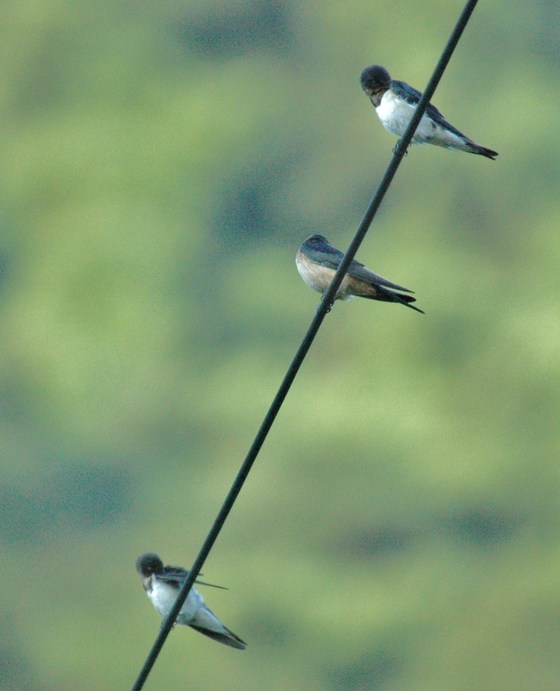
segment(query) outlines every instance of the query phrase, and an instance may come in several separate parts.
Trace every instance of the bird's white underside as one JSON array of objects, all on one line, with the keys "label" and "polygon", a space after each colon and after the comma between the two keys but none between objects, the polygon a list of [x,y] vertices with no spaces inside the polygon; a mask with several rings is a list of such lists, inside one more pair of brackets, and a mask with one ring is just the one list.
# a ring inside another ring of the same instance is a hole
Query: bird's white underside
[{"label": "bird's white underside", "polygon": [[[379,105],[376,109],[377,114],[384,127],[392,134],[401,137],[404,133],[414,113],[416,106],[411,105],[402,99],[394,95],[391,91],[386,91],[383,96]],[[432,143],[451,148],[464,148],[465,144],[464,139],[445,129],[424,114],[411,141],[416,144]]]},{"label": "bird's white underside", "polygon": [[[192,588],[176,620],[178,624],[188,625],[193,624],[199,627],[219,633],[228,635],[229,633],[227,629],[211,610],[204,604],[204,600],[202,596],[196,589]],[[151,590],[147,592],[149,598],[157,611],[163,616],[167,616],[176,600],[178,590],[165,583],[161,583],[156,580]]]},{"label": "bird's white underside", "polygon": [[[156,580],[153,584],[151,591],[146,592],[155,608],[162,616],[166,616],[174,604],[179,591],[165,583],[161,583]],[[187,624],[195,618],[198,611],[203,604],[202,596],[193,588],[190,592],[180,611],[177,622]]]}]

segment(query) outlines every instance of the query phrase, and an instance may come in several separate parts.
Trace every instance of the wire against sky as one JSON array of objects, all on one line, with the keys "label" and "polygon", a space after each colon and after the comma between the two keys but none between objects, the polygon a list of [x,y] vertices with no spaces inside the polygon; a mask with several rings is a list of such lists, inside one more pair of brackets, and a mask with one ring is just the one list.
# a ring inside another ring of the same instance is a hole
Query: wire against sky
[{"label": "wire against sky", "polygon": [[395,148],[393,156],[373,197],[328,290],[324,294],[322,300],[275,396],[236,477],[179,593],[173,607],[163,622],[158,635],[131,691],[139,691],[143,686],[164,644],[176,618],[190,590],[215,542],[234,504],[302,364],[326,315],[332,307],[337,290],[370,226],[400,164],[423,114],[447,66],[478,1],[468,0],[441,55],[430,80],[419,102],[413,117],[403,136]]}]

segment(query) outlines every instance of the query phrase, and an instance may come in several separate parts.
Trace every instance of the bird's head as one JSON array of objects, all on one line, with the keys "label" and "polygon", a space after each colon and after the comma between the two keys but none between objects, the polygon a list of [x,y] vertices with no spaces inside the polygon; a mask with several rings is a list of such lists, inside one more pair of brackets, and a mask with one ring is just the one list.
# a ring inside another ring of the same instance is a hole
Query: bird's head
[{"label": "bird's head", "polygon": [[377,65],[371,65],[362,71],[360,80],[361,82],[362,88],[369,97],[382,95],[390,87],[391,81],[390,75],[384,67]]},{"label": "bird's head", "polygon": [[163,563],[157,554],[153,553],[143,553],[136,561],[136,571],[143,577],[147,577],[160,572],[163,570]]}]

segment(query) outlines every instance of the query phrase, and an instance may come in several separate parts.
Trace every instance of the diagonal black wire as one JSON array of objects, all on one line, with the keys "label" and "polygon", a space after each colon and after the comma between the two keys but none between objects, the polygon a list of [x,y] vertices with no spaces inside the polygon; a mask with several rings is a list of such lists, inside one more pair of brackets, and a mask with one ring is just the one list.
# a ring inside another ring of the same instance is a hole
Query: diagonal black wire
[{"label": "diagonal black wire", "polygon": [[242,465],[179,593],[173,607],[163,622],[158,635],[131,691],[139,691],[143,686],[163,646],[181,608],[215,542],[236,500],[282,405],[323,321],[333,304],[335,294],[373,219],[397,170],[423,114],[440,80],[460,38],[479,0],[468,0],[441,55],[430,80],[419,102],[411,121],[394,151],[393,156],[350,245],[328,289],[324,294],[308,329],[273,400]]}]

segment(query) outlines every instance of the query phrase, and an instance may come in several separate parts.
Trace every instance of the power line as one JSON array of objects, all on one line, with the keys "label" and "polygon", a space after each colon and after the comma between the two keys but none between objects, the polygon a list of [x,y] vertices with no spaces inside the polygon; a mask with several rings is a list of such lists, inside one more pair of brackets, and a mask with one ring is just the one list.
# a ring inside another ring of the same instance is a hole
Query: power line
[{"label": "power line", "polygon": [[299,370],[325,317],[334,303],[334,297],[371,224],[410,143],[413,135],[430,101],[475,8],[479,0],[468,0],[445,47],[407,128],[394,150],[393,156],[379,184],[351,243],[328,289],[324,294],[308,329],[267,412],[243,463],[199,552],[170,612],[164,621],[134,685],[131,691],[139,691],[143,686],[164,644],[176,618],[209,554],[239,494]]}]

